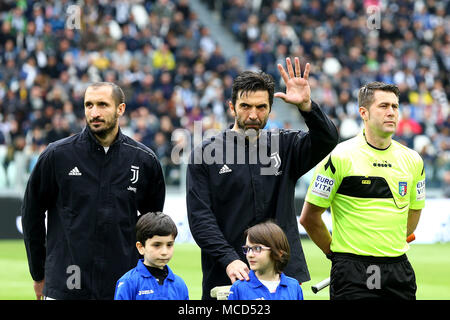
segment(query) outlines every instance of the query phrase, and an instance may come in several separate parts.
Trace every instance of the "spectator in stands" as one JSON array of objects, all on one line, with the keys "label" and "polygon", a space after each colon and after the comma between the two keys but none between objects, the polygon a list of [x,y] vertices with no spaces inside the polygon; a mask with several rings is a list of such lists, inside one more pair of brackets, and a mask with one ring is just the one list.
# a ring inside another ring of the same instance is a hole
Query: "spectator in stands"
[{"label": "spectator in stands", "polygon": [[158,70],[163,69],[168,71],[172,71],[175,67],[176,65],[175,58],[173,54],[169,49],[169,47],[167,43],[161,43],[160,47],[154,52],[152,61],[153,63],[153,67]]},{"label": "spectator in stands", "polygon": [[[448,106],[450,61],[449,37],[444,22],[449,18],[450,4],[446,2],[420,1],[415,4],[403,1],[378,7],[382,16],[381,26],[376,30],[367,27],[367,5],[379,5],[379,1],[367,2],[344,1],[338,5],[334,2],[293,0],[283,1],[222,0],[219,13],[224,25],[247,50],[248,60],[246,65],[239,65],[239,59],[215,57],[217,40],[205,24],[201,26],[187,0],[164,0],[144,1],[135,5],[142,6],[144,14],[142,25],[127,1],[87,1],[82,12],[82,29],[65,29],[67,6],[75,1],[40,0],[36,1],[10,1],[11,5],[1,5],[0,20],[0,82],[5,84],[0,90],[0,111],[5,122],[19,111],[25,116],[15,119],[26,135],[35,109],[43,109],[50,104],[46,96],[56,86],[63,85],[78,121],[82,125],[82,96],[87,84],[103,80],[117,82],[126,89],[129,100],[127,113],[140,108],[142,100],[157,117],[172,112],[179,118],[173,129],[190,128],[189,119],[209,117],[214,111],[208,107],[201,115],[190,116],[210,84],[209,71],[219,72],[222,81],[213,105],[225,104],[230,95],[229,77],[233,78],[243,69],[260,69],[272,75],[279,84],[276,63],[284,63],[284,56],[299,56],[316,66],[310,78],[324,79],[331,84],[332,99],[339,99],[342,90],[348,92],[348,101],[340,107],[338,102],[334,120],[338,126],[352,128],[355,123],[351,120],[356,100],[355,91],[370,78],[400,86],[400,107],[410,106],[412,119],[422,125],[424,134],[433,134],[431,141],[438,155],[432,165],[442,169],[440,153],[444,152],[440,142],[449,139],[443,125],[449,112]],[[184,81],[191,82],[190,91],[198,99],[183,106],[177,102],[176,86],[180,86]],[[163,73],[170,72],[168,87],[174,88],[161,96],[161,91],[153,95]],[[217,118],[223,128],[227,126],[227,117]],[[203,0],[211,9],[219,2]],[[442,184],[442,175],[437,175],[433,183]],[[113,30],[116,21],[121,34],[117,36]],[[20,98],[19,90],[29,93],[27,98]],[[27,90],[19,89],[21,81],[25,80]],[[164,42],[166,46],[164,54],[158,51]],[[119,51],[124,48],[124,59],[119,59]],[[317,101],[324,106],[324,100]]]}]

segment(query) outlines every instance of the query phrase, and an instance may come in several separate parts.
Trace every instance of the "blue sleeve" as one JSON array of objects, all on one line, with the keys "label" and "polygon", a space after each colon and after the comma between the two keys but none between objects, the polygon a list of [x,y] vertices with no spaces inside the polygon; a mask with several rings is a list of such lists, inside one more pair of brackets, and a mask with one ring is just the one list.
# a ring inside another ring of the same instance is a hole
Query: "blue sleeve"
[{"label": "blue sleeve", "polygon": [[133,287],[129,280],[127,280],[119,279],[116,285],[114,300],[135,300],[136,295],[134,293]]},{"label": "blue sleeve", "polygon": [[182,280],[184,286],[183,291],[183,298],[181,299],[185,300],[189,300],[188,288],[187,287],[184,281]]},{"label": "blue sleeve", "polygon": [[239,290],[237,285],[239,282],[239,280],[238,279],[230,288],[230,292],[228,296],[227,300],[240,300]]},{"label": "blue sleeve", "polygon": [[170,300],[189,300],[188,288],[184,280],[179,276],[174,274],[174,278],[175,278],[173,285],[173,291],[170,291],[170,292],[167,298]]},{"label": "blue sleeve", "polygon": [[300,285],[298,285],[298,293],[297,300],[304,300],[303,295],[302,289]]}]

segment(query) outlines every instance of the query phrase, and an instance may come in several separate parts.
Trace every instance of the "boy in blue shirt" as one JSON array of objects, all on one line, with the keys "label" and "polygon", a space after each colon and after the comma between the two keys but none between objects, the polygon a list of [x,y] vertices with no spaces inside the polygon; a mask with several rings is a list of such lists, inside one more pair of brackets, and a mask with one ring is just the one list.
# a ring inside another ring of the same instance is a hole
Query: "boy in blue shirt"
[{"label": "boy in blue shirt", "polygon": [[243,248],[251,270],[249,274],[249,281],[239,280],[234,282],[230,289],[228,300],[303,300],[303,295],[301,287],[299,283],[296,279],[286,276],[282,271],[289,261],[290,253],[290,247],[286,236],[281,228],[273,222],[268,221],[263,223],[258,224],[250,228],[246,232],[246,244]]},{"label": "boy in blue shirt", "polygon": [[127,272],[117,281],[114,299],[117,300],[189,300],[187,287],[183,279],[173,273],[167,265],[173,254],[175,239],[177,235],[177,227],[171,218],[167,215],[160,212],[156,213],[148,213],[142,216],[138,221],[136,225],[136,246],[139,252],[144,258],[139,260],[136,267]]}]

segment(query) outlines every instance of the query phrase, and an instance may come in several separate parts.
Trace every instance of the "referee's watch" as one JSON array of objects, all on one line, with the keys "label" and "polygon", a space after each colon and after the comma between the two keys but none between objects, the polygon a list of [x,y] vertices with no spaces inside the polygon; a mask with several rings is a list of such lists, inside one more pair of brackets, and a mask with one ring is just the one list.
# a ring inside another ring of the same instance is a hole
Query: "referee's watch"
[{"label": "referee's watch", "polygon": [[331,260],[333,256],[333,252],[329,252],[331,253],[326,254],[327,259]]}]

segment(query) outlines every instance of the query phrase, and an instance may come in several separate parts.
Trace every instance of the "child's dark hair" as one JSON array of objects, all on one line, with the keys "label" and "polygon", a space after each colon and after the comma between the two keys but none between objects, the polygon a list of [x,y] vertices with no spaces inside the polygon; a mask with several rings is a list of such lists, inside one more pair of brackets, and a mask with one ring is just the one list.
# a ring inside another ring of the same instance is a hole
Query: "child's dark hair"
[{"label": "child's dark hair", "polygon": [[274,266],[275,272],[280,273],[284,270],[289,260],[290,256],[290,246],[287,238],[283,230],[273,221],[270,220],[265,222],[261,223],[247,229],[245,235],[251,243],[257,244],[261,244],[271,248],[270,255],[271,258],[274,262]]},{"label": "child's dark hair", "polygon": [[144,246],[147,239],[149,239],[156,235],[157,236],[167,236],[172,235],[175,240],[178,233],[176,225],[171,217],[161,212],[149,212],[149,213],[142,215],[139,219],[136,225],[136,240],[140,242]]}]

